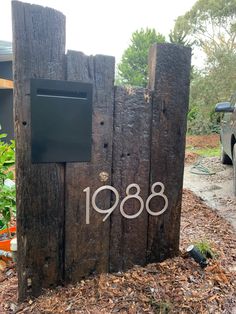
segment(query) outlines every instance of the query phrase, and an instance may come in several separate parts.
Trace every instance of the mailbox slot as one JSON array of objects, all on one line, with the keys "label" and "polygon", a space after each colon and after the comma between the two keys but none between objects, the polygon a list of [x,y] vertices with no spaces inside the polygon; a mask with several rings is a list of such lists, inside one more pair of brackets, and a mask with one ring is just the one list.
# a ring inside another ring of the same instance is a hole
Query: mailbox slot
[{"label": "mailbox slot", "polygon": [[52,90],[42,89],[38,89],[37,92],[37,96],[42,97],[49,97],[60,98],[64,98],[69,99],[67,98],[80,99],[87,100],[87,93],[83,92],[72,92],[68,91]]}]

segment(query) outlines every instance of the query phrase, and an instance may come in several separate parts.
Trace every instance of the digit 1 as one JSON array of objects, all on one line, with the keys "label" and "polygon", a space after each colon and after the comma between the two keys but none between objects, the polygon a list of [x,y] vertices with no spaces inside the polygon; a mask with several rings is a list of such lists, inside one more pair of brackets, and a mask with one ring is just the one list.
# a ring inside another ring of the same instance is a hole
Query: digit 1
[{"label": "digit 1", "polygon": [[82,191],[86,193],[86,224],[90,224],[90,187],[88,187]]}]

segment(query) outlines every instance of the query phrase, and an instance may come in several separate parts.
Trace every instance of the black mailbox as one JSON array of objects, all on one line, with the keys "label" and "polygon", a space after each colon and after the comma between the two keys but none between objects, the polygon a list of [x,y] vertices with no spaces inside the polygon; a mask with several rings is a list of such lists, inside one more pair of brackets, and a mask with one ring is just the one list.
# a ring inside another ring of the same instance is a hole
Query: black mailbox
[{"label": "black mailbox", "polygon": [[60,162],[83,162],[91,160],[92,124],[92,84],[88,83],[50,80],[44,79],[31,79],[31,143],[32,163]]}]

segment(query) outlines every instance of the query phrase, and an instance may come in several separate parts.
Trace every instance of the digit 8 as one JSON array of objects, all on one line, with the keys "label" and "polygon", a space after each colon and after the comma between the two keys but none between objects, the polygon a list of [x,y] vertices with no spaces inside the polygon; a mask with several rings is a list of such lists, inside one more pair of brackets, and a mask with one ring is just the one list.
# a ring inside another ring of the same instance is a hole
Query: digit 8
[{"label": "digit 8", "polygon": [[[120,207],[120,211],[123,216],[124,217],[128,219],[133,219],[139,216],[142,212],[144,207],[144,203],[142,199],[139,195],[139,194],[141,190],[138,184],[130,184],[126,189],[126,195],[127,195],[121,202]],[[131,215],[126,214],[124,210],[124,205],[127,200],[131,199],[132,198],[137,199],[140,203],[140,207],[139,211],[135,214]],[[136,191],[134,194],[130,194],[130,190],[135,187]]]},{"label": "digit 8", "polygon": [[[152,185],[151,190],[152,194],[150,194],[146,201],[146,208],[147,212],[151,215],[156,216],[160,215],[165,212],[168,206],[168,199],[166,195],[164,193],[165,188],[163,183],[159,182],[157,182]],[[152,198],[156,196],[159,196],[163,198],[165,202],[165,204],[162,210],[157,212],[153,212],[150,208],[149,205]],[[155,188],[156,186],[160,186],[161,188],[162,189],[158,192],[155,192]]]}]

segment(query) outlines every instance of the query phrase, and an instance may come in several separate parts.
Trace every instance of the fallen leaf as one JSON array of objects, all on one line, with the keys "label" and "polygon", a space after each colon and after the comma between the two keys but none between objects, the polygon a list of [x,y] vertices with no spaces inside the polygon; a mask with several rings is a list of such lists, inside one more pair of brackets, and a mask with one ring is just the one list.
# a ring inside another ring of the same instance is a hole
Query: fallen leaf
[{"label": "fallen leaf", "polygon": [[7,265],[6,262],[0,259],[0,271],[4,271],[5,270]]}]

